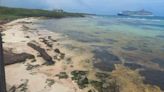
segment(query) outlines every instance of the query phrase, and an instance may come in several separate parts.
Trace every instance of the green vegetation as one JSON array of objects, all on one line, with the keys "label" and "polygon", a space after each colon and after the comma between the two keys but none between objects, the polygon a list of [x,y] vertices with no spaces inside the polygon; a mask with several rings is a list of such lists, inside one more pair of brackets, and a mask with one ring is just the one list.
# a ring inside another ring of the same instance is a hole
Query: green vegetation
[{"label": "green vegetation", "polygon": [[0,7],[0,20],[12,20],[20,18],[29,17],[45,17],[56,18],[71,17],[84,17],[84,14],[80,13],[69,13],[62,10],[55,10],[51,11],[38,9],[30,9],[16,8]]}]

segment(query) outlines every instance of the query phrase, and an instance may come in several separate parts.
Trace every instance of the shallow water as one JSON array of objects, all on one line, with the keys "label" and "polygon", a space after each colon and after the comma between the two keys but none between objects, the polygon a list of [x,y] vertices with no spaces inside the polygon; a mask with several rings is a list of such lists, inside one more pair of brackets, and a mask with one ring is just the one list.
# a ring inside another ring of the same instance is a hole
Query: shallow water
[{"label": "shallow water", "polygon": [[[91,17],[79,18],[73,18],[53,19],[41,20],[40,23],[42,26],[52,31],[59,32],[64,34],[67,35],[73,39],[84,43],[92,48],[93,53],[95,53],[95,58],[94,63],[95,67],[101,70],[106,71],[110,71],[114,69],[113,66],[115,64],[122,63],[126,63],[126,66],[131,68],[134,69],[142,68],[149,69],[144,71],[145,72],[149,71],[147,72],[145,76],[142,72],[143,77],[144,75],[148,81],[147,82],[151,81],[150,83],[158,85],[161,87],[161,83],[164,83],[164,80],[159,79],[157,79],[150,74],[152,74],[152,73],[156,74],[163,74],[160,76],[163,76],[164,70],[164,36],[164,18],[151,17],[147,18],[128,17],[106,16],[89,16]],[[154,72],[149,73],[150,68]],[[148,78],[148,76],[152,76],[151,78]],[[163,82],[157,83],[160,81],[159,80]],[[159,72],[155,72],[156,71],[161,71]],[[139,66],[142,65],[142,67]]]}]

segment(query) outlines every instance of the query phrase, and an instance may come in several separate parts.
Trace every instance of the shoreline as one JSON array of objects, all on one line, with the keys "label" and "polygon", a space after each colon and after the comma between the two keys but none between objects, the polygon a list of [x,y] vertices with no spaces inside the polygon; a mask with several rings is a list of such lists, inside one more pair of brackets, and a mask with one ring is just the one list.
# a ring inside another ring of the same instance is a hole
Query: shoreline
[{"label": "shoreline", "polygon": [[[35,56],[35,58],[24,61],[22,61],[19,63],[14,64],[6,66],[6,76],[7,84],[14,85],[19,85],[20,81],[22,78],[30,80],[30,79],[33,80],[33,81],[29,81],[29,85],[32,85],[35,79],[40,78],[42,79],[41,75],[45,76],[44,80],[40,80],[36,81],[39,82],[43,85],[40,85],[41,88],[36,88],[30,87],[31,92],[39,92],[44,89],[44,84],[46,87],[46,83],[43,83],[47,80],[45,78],[47,77],[48,80],[49,77],[60,83],[55,84],[56,86],[60,88],[61,86],[61,90],[63,89],[63,91],[59,92],[66,92],[65,89],[70,90],[73,92],[74,88],[80,91],[78,87],[73,83],[70,78],[63,81],[61,81],[57,78],[52,78],[56,75],[61,72],[66,72],[68,73],[74,70],[83,70],[88,71],[87,67],[86,69],[86,66],[84,70],[81,60],[85,61],[89,56],[83,55],[84,51],[79,52],[81,53],[75,52],[77,48],[77,50],[81,50],[82,49],[78,49],[78,44],[81,45],[80,43],[73,41],[66,37],[62,37],[62,35],[60,34],[51,32],[45,29],[41,29],[36,27],[32,28],[30,28],[31,24],[36,20],[32,18],[26,18],[24,19],[19,19],[11,22],[4,25],[5,30],[3,33],[4,48],[5,50],[9,50],[15,53],[21,54],[26,52],[27,53]],[[51,56],[55,63],[56,64],[48,66],[46,65],[42,65],[47,61],[42,58],[42,57],[38,55],[40,53],[34,49],[27,46],[27,42],[28,43],[32,41],[36,41],[37,44],[46,51],[47,54]],[[69,48],[65,48],[68,47],[65,45],[70,45],[70,47],[72,43],[77,44],[77,46],[74,51]],[[48,45],[43,42],[43,38],[45,40],[53,45],[52,47],[46,46]],[[62,59],[59,53],[64,53],[65,55]],[[37,72],[35,75],[38,77],[33,76],[29,73],[35,73],[33,72]],[[70,87],[66,87],[65,83],[66,84],[69,84],[71,81]],[[15,73],[18,73],[18,75],[14,77]],[[57,88],[56,89],[55,87],[50,90],[56,90]],[[28,69],[31,65],[32,69]],[[48,91],[51,88],[47,88]],[[67,60],[72,60],[68,62]],[[49,37],[50,38],[52,39],[50,41]],[[75,56],[75,55],[79,55],[80,56]],[[25,77],[25,76],[29,76],[30,77]],[[36,75],[40,75],[41,76],[38,76]]]},{"label": "shoreline", "polygon": [[[115,65],[116,69],[110,73],[99,71],[94,68],[92,59],[94,55],[93,54],[86,45],[71,39],[67,36],[63,36],[63,34],[52,32],[43,28],[38,28],[37,24],[32,24],[39,19],[30,18],[26,18],[22,19],[19,19],[6,24],[3,26],[5,30],[3,33],[4,47],[5,49],[14,53],[22,55],[22,53],[26,53],[32,55],[30,58],[26,56],[21,56],[26,59],[15,64],[5,66],[6,72],[6,80],[8,85],[9,92],[15,90],[19,92],[20,90],[24,89],[25,92],[52,92],[56,91],[61,92],[95,92],[96,89],[99,92],[105,92],[110,89],[113,90],[117,87],[120,87],[123,91],[120,92],[127,92],[131,91],[138,92],[145,92],[143,90],[149,90],[146,92],[161,92],[158,87],[149,85],[145,85],[142,78],[137,71],[133,71],[121,65]],[[27,45],[29,43],[34,43],[34,45],[38,46],[39,50],[31,47]],[[53,60],[54,64],[47,65],[45,64],[46,60]],[[39,84],[35,87],[33,87],[35,83]],[[132,87],[132,89],[128,89],[125,87]],[[52,57],[49,59],[44,59],[48,57]],[[140,80],[136,83],[135,82],[136,80]],[[106,91],[101,90],[105,89]],[[81,77],[77,77],[77,75]],[[45,49],[44,50],[39,49]],[[46,52],[46,57],[45,55]],[[121,89],[116,89],[119,90]]]}]

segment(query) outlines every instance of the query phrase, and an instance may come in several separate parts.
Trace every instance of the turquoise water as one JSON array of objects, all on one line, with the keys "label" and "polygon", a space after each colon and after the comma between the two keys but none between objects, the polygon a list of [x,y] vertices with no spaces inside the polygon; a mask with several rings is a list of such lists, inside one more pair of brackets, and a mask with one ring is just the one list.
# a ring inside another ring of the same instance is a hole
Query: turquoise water
[{"label": "turquoise water", "polygon": [[157,85],[164,89],[164,79],[163,81],[164,75],[164,18],[154,17],[144,18],[146,17],[128,17],[108,16],[87,16],[89,17],[81,18],[71,18],[55,19],[51,19],[41,20],[40,23],[42,26],[52,31],[62,33],[65,35],[67,35],[71,38],[75,40],[79,41],[91,47],[94,54],[95,54],[94,59],[94,67],[103,71],[110,71],[114,70],[114,64],[123,64],[128,67],[132,69],[143,69],[140,71],[141,75],[145,77],[145,82]]}]

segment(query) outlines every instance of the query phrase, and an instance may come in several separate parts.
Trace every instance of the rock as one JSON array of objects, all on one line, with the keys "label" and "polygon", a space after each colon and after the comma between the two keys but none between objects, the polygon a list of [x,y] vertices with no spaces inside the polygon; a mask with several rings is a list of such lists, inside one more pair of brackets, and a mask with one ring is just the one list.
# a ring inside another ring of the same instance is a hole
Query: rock
[{"label": "rock", "polygon": [[16,86],[12,86],[9,90],[8,92],[16,92]]},{"label": "rock", "polygon": [[17,87],[18,92],[27,92],[28,90],[27,86],[29,81],[27,78],[25,81],[24,79],[24,82]]},{"label": "rock", "polygon": [[61,53],[60,56],[61,59],[64,59],[65,58],[65,54],[63,53]]},{"label": "rock", "polygon": [[30,38],[30,36],[25,36],[25,38]]},{"label": "rock", "polygon": [[60,52],[60,50],[58,49],[56,49],[53,51],[59,54]]},{"label": "rock", "polygon": [[48,55],[49,54],[45,51],[46,50],[37,45],[31,42],[30,41],[27,45],[39,52],[42,57],[46,62],[43,64],[49,65],[53,65],[55,63],[52,59],[52,57]]},{"label": "rock", "polygon": [[25,62],[27,58],[28,59],[34,59],[35,57],[36,56],[26,53],[22,53],[16,54],[18,53],[13,53],[13,52],[8,50],[4,50],[4,61],[5,65],[15,64],[16,63]]},{"label": "rock", "polygon": [[39,67],[39,65],[35,65],[27,64],[27,66],[26,70],[31,70],[37,67]]},{"label": "rock", "polygon": [[36,62],[36,59],[34,59],[30,62]]},{"label": "rock", "polygon": [[55,82],[54,79],[48,79],[46,80],[47,86],[51,87]]},{"label": "rock", "polygon": [[91,90],[88,90],[88,92],[97,92],[93,89],[89,89]]},{"label": "rock", "polygon": [[53,43],[49,42],[50,41],[44,38],[39,38],[43,40],[41,41],[49,47],[52,48],[53,47]]},{"label": "rock", "polygon": [[67,79],[69,76],[65,73],[67,72],[60,72],[60,74],[55,75],[60,78],[58,79]]}]

